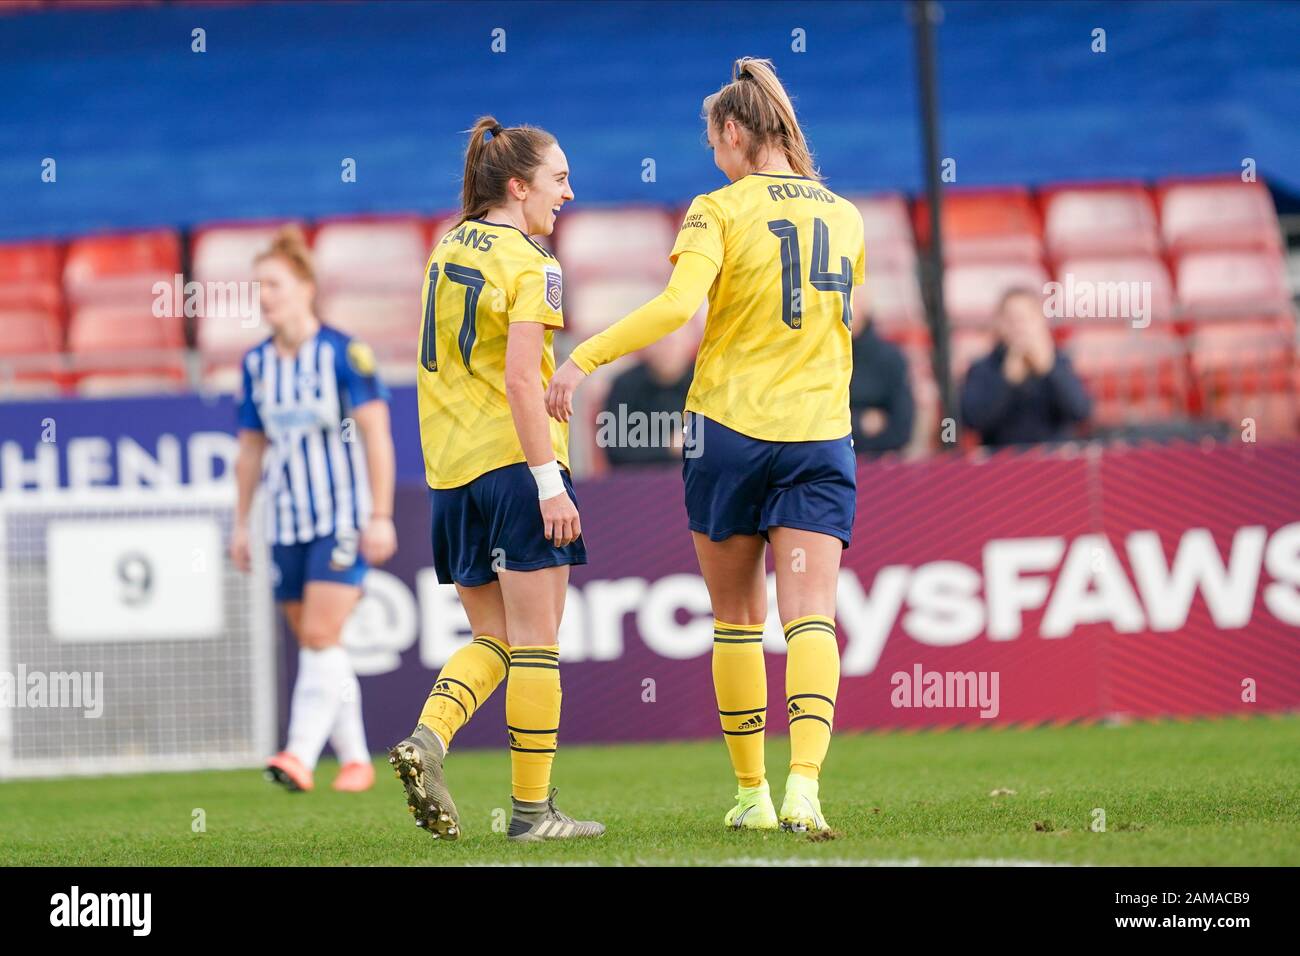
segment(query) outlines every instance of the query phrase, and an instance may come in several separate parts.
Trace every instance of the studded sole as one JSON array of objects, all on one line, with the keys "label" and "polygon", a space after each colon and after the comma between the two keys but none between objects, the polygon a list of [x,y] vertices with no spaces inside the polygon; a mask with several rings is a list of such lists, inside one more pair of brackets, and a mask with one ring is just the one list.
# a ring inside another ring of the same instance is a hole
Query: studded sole
[{"label": "studded sole", "polygon": [[427,791],[422,782],[424,775],[423,759],[419,751],[409,744],[400,743],[389,751],[389,762],[406,792],[409,812],[415,817],[416,826],[426,831],[435,839],[456,840],[459,836],[458,822],[453,818],[442,801]]}]

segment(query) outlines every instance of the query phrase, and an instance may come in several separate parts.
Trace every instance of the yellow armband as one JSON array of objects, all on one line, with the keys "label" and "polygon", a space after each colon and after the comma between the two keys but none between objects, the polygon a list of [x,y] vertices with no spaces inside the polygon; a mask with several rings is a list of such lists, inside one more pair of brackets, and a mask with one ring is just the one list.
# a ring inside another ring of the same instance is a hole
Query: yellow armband
[{"label": "yellow armband", "polygon": [[694,252],[684,252],[679,255],[668,285],[663,292],[602,332],[589,338],[572,351],[570,358],[584,373],[589,374],[597,368],[654,342],[683,326],[703,303],[718,272],[718,266],[705,256]]}]

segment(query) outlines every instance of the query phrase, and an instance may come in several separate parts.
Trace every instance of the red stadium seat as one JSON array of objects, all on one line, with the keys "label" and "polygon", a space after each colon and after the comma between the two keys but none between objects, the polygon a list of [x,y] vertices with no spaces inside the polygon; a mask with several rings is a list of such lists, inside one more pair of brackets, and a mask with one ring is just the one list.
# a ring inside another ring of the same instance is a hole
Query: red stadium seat
[{"label": "red stadium seat", "polygon": [[672,269],[668,259],[677,234],[677,221],[658,208],[627,208],[616,210],[595,210],[560,212],[555,249],[571,287],[592,278],[649,278],[661,283]]},{"label": "red stadium seat", "polygon": [[1237,321],[1226,323],[1206,323],[1196,328],[1192,340],[1192,363],[1206,414],[1227,422],[1234,428],[1242,427],[1243,420],[1249,418],[1255,421],[1259,440],[1300,435],[1300,409],[1296,384],[1296,359],[1294,334],[1289,326],[1270,321]]},{"label": "red stadium seat", "polygon": [[55,242],[34,242],[30,243],[0,245],[0,284],[9,285],[31,283],[60,282],[61,250]]},{"label": "red stadium seat", "polygon": [[181,319],[176,317],[159,318],[134,306],[96,305],[81,307],[74,312],[68,334],[68,349],[70,353],[123,352],[144,349],[180,349],[184,347]]},{"label": "red stadium seat", "polygon": [[62,249],[54,242],[35,242],[33,243],[0,245],[0,307],[34,307],[59,311],[62,306],[61,272],[62,264]]},{"label": "red stadium seat", "polygon": [[1166,326],[1153,325],[1147,328],[1112,326],[1079,328],[1071,332],[1063,346],[1094,402],[1090,421],[1095,426],[1116,426],[1186,416],[1191,405],[1186,346],[1173,329]]},{"label": "red stadium seat", "polygon": [[863,217],[866,257],[866,286],[854,291],[854,312],[856,317],[869,313],[883,334],[897,328],[905,337],[923,334],[925,329],[924,307],[917,277],[917,255],[906,200],[899,193],[879,196],[858,198],[852,201]]},{"label": "red stadium seat", "polygon": [[[1209,322],[1196,327],[1191,337],[1193,364],[1198,374],[1208,374],[1226,370],[1288,368],[1295,357],[1295,341],[1290,329],[1283,324],[1266,320]],[[1259,378],[1259,374],[1251,373],[1253,378]]]},{"label": "red stadium seat", "polygon": [[1059,264],[1054,278],[1061,284],[1061,306],[1071,302],[1070,314],[1052,317],[1055,325],[1086,325],[1110,322],[1131,323],[1146,318],[1153,322],[1166,322],[1174,316],[1174,297],[1169,272],[1162,260],[1153,256],[1119,257],[1066,259]]},{"label": "red stadium seat", "polygon": [[59,391],[67,380],[64,374],[63,333],[57,311],[38,305],[0,307],[0,398],[31,394],[46,394]]},{"label": "red stadium seat", "polygon": [[1253,317],[1291,315],[1291,294],[1282,260],[1275,251],[1242,251],[1194,252],[1182,256],[1176,264],[1176,286],[1178,299],[1189,317],[1201,319],[1237,316]]},{"label": "red stadium seat", "polygon": [[349,334],[364,340],[378,351],[385,351],[392,346],[402,351],[414,370],[417,359],[417,350],[422,317],[420,289],[413,292],[386,293],[340,292],[320,299],[320,315],[323,321]]},{"label": "red stadium seat", "polygon": [[[1018,188],[998,190],[950,191],[943,198],[943,244],[945,261],[953,264],[977,261],[1012,261],[1039,262],[1044,255],[1039,214],[1027,190]],[[914,207],[914,222],[919,247],[927,248],[930,243],[929,201],[920,198]]]},{"label": "red stadium seat", "polygon": [[104,377],[131,376],[134,381],[118,381],[114,387],[91,388],[96,393],[130,391],[137,385],[153,388],[157,379],[165,379],[178,387],[184,382],[186,373],[181,320],[173,317],[157,318],[135,306],[84,306],[73,313],[68,335],[68,350],[80,391],[89,376]]},{"label": "red stadium seat", "polygon": [[130,234],[87,237],[75,240],[70,244],[64,269],[64,285],[69,304],[74,307],[89,303],[119,303],[133,305],[150,305],[155,297],[154,284],[161,281],[171,286],[180,270],[180,244],[178,236],[173,231],[160,230]]},{"label": "red stadium seat", "polygon": [[0,355],[23,355],[37,353],[56,353],[62,351],[62,335],[57,315],[48,310],[35,306],[0,309],[0,329],[4,330],[0,338]]},{"label": "red stadium seat", "polygon": [[1281,244],[1276,210],[1267,188],[1261,182],[1245,183],[1235,178],[1180,182],[1166,182],[1159,187],[1158,194],[1164,241],[1173,254],[1195,250],[1245,249],[1278,250]]},{"label": "red stadium seat", "polygon": [[1041,292],[1048,280],[1047,274],[1041,263],[1012,261],[995,263],[965,263],[949,265],[945,270],[944,289],[945,308],[954,326],[985,324],[990,321],[1004,293],[1012,288],[1023,287]]},{"label": "red stadium seat", "polygon": [[853,298],[855,315],[869,313],[883,334],[888,329],[898,329],[902,333],[915,335],[924,333],[926,329],[924,304],[915,270],[873,270],[869,263],[865,288],[854,290]]},{"label": "red stadium seat", "polygon": [[581,339],[601,331],[649,301],[663,291],[663,281],[647,278],[618,278],[598,279],[593,277],[581,282],[566,282],[563,305],[566,329],[571,334]]},{"label": "red stadium seat", "polygon": [[1142,186],[1102,185],[1084,187],[1060,187],[1046,191],[1040,199],[1044,214],[1044,234],[1048,255],[1054,259],[1087,257],[1152,256],[1160,251],[1160,240],[1154,204],[1147,190]]},{"label": "red stadium seat", "polygon": [[204,228],[196,232],[192,240],[192,278],[199,282],[253,281],[253,261],[257,255],[266,250],[275,234],[286,223],[274,222],[270,223],[218,225]]},{"label": "red stadium seat", "polygon": [[424,220],[415,218],[333,221],[320,226],[316,232],[313,254],[319,290],[323,293],[345,290],[362,291],[420,292],[424,267],[430,252],[429,227]]},{"label": "red stadium seat", "polygon": [[868,279],[880,271],[897,272],[915,272],[916,247],[905,199],[900,193],[852,200],[863,217]]}]

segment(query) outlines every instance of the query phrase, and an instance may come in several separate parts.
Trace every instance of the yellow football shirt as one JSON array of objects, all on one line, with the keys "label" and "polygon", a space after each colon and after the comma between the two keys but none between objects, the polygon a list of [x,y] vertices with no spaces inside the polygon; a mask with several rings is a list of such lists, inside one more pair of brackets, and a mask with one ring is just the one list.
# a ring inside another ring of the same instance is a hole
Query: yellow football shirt
[{"label": "yellow football shirt", "polygon": [[[553,330],[562,327],[562,275],[558,262],[549,252],[514,226],[471,219],[447,233],[434,249],[426,269],[422,294],[423,316],[419,344],[418,406],[427,484],[433,489],[457,488],[493,469],[525,461],[505,392],[505,356],[509,324],[535,321],[546,326],[539,382],[544,390],[554,372]],[[567,425],[548,419],[556,459],[567,469]]]},{"label": "yellow football shirt", "polygon": [[865,282],[865,254],[862,217],[856,207],[815,181],[794,175],[752,173],[723,188],[696,198],[689,208],[671,254],[673,262],[687,250],[707,257],[720,269],[708,296],[708,317],[685,407],[751,437],[776,442],[838,439],[850,434],[849,385],[852,369],[851,338],[852,288]]}]

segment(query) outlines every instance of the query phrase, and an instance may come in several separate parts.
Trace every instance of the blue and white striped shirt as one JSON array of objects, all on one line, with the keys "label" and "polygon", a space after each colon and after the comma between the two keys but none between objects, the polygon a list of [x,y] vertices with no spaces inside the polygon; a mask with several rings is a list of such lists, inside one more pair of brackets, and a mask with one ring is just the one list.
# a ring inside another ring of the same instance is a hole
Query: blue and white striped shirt
[{"label": "blue and white striped shirt", "polygon": [[243,359],[242,394],[238,414],[238,427],[263,431],[270,443],[263,465],[263,482],[266,492],[266,525],[271,543],[285,545],[306,542],[332,533],[343,537],[363,530],[372,510],[364,446],[359,428],[349,416],[356,407],[373,400],[388,400],[389,392],[375,374],[373,354],[367,345],[323,324],[317,333],[302,344],[294,357],[280,356],[270,338],[247,352]]}]

